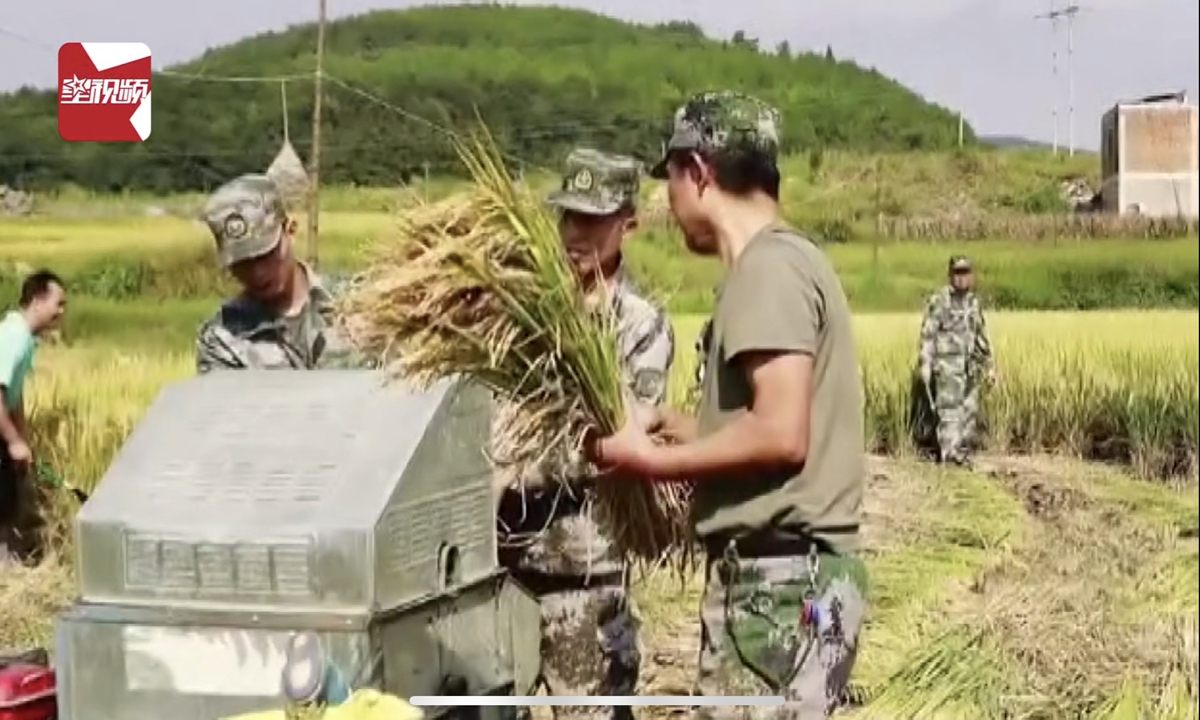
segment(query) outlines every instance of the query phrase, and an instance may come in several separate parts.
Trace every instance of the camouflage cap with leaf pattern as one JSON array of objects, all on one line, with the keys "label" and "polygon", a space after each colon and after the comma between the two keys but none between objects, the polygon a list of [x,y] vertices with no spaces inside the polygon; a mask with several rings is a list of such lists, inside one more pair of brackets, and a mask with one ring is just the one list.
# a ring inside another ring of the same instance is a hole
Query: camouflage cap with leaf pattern
[{"label": "camouflage cap with leaf pattern", "polygon": [[671,136],[664,147],[663,158],[650,170],[650,176],[665,180],[667,156],[672,150],[695,150],[700,152],[727,151],[758,152],[775,159],[779,153],[782,122],[781,114],[776,108],[755,97],[738,92],[726,90],[696,94],[675,112]]},{"label": "camouflage cap with leaf pattern", "polygon": [[608,215],[626,207],[634,207],[638,197],[642,164],[634,158],[603,153],[594,149],[578,148],[570,153],[565,163],[561,188],[548,196],[547,202],[557,208],[592,215]]},{"label": "camouflage cap with leaf pattern", "polygon": [[202,217],[214,237],[220,262],[227,267],[241,261],[259,257],[272,251],[280,241],[287,217],[282,197],[275,183],[265,175],[245,174],[223,185],[211,196],[204,209]]}]

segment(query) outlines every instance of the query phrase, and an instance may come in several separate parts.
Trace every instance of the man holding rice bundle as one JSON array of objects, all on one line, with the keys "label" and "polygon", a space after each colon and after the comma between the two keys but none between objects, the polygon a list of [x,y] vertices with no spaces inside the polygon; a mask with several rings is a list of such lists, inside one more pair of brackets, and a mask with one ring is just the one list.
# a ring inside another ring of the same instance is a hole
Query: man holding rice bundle
[{"label": "man holding rice bundle", "polygon": [[[693,481],[693,524],[707,554],[698,690],[703,695],[777,695],[785,697],[784,707],[699,709],[700,717],[783,717],[811,720],[829,717],[844,700],[866,606],[866,570],[857,554],[864,476],[863,392],[849,306],[834,268],[818,247],[781,221],[779,203],[779,112],[757,99],[730,91],[696,95],[677,112],[665,157],[651,174],[666,181],[671,209],[692,252],[721,258],[727,273],[717,299],[705,348],[700,411],[696,421],[664,410],[648,427],[635,419],[619,432],[589,445],[593,460],[611,473],[604,482]],[[652,442],[648,429],[675,440],[669,444]]]},{"label": "man holding rice bundle", "polygon": [[[636,689],[641,656],[637,644],[637,622],[629,602],[627,568],[593,518],[594,499],[583,475],[583,457],[553,460],[545,478],[530,478],[505,489],[499,509],[501,560],[525,586],[538,596],[543,617],[542,682],[551,695],[632,695]],[[665,312],[639,294],[624,271],[620,247],[635,225],[641,166],[636,160],[579,148],[568,156],[561,189],[551,194],[547,201],[560,212],[559,230],[565,251],[590,297],[611,301],[617,323],[618,351],[626,384],[637,403],[653,406],[663,401],[674,350],[673,330]],[[629,708],[577,707],[556,709],[556,717],[632,717]]]},{"label": "man holding rice bundle", "polygon": [[228,301],[199,328],[195,346],[197,371],[202,373],[217,369],[314,369],[353,366],[359,362],[350,345],[332,323],[334,294],[308,266],[295,257],[295,221],[287,216],[283,199],[274,182],[265,175],[245,174],[222,186],[211,197],[202,213],[216,243],[219,261],[242,286],[242,294]]}]

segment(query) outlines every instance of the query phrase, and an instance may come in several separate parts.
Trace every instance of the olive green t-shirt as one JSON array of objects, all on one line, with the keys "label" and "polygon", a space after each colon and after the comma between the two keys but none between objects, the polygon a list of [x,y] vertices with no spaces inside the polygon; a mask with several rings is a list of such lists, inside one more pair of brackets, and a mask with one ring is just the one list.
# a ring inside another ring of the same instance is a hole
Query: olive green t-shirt
[{"label": "olive green t-shirt", "polygon": [[757,233],[734,263],[720,291],[714,312],[704,374],[699,420],[700,435],[712,434],[750,408],[754,396],[749,376],[737,360],[741,354],[753,352],[802,353],[814,358],[808,457],[797,475],[793,469],[701,481],[695,487],[693,518],[698,536],[737,535],[774,528],[811,533],[828,541],[838,551],[853,551],[857,544],[865,470],[862,384],[850,310],[839,279],[825,254],[809,240],[783,225],[772,225]]}]

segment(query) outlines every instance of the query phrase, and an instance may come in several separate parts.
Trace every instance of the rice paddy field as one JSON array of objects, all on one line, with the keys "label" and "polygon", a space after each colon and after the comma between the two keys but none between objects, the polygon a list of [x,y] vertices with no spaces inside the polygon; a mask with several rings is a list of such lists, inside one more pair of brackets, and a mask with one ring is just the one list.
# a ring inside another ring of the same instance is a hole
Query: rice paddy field
[{"label": "rice paddy field", "polygon": [[[856,706],[845,713],[850,718],[1180,720],[1197,718],[1197,618],[1200,606],[1199,503],[1196,486],[1200,425],[1200,314],[1186,296],[1196,284],[1196,238],[1185,241],[1050,246],[988,241],[972,245],[984,287],[1009,287],[1025,309],[995,310],[987,315],[1001,380],[986,396],[987,448],[975,471],[939,469],[916,460],[905,434],[921,297],[939,284],[946,256],[963,248],[925,244],[833,247],[831,253],[854,296],[871,455],[866,532],[872,606],[855,675]],[[110,220],[0,220],[0,283],[8,303],[16,299],[11,279],[33,265],[60,268],[72,286],[68,323],[59,341],[40,348],[30,389],[36,455],[78,486],[92,487],[125,437],[163,385],[192,374],[190,339],[196,323],[215,307],[224,281],[214,271],[199,228],[179,218],[114,218]],[[699,576],[662,573],[639,578],[636,595],[644,623],[643,692],[687,694],[698,651]],[[71,539],[64,529],[73,501],[47,492],[49,554],[37,568],[0,567],[0,647],[49,643],[53,612],[72,598]],[[1170,269],[1189,282],[1169,303],[1154,295],[1091,312],[1054,309],[1062,291],[1049,280],[1074,268],[1129,267],[1159,279]],[[363,212],[331,217],[327,263],[352,266],[358,242],[387,229],[387,215]],[[682,403],[694,368],[692,342],[703,318],[696,292],[687,302],[672,302],[677,343],[671,398]],[[666,237],[655,237],[633,252],[638,263],[665,277],[684,266],[693,278],[718,278],[719,270],[667,250]]]}]

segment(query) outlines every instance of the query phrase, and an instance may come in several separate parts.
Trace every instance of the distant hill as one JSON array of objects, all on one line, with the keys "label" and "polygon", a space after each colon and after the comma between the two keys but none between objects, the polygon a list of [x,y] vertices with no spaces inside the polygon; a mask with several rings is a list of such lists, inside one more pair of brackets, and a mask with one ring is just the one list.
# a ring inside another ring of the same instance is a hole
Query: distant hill
[{"label": "distant hill", "polygon": [[1052,149],[1052,144],[1019,136],[999,135],[982,135],[977,138],[981,144],[1000,148],[1011,149]]},{"label": "distant hill", "polygon": [[[831,54],[795,54],[785,45],[763,52],[740,32],[731,41],[710,40],[692,23],[639,26],[580,10],[476,5],[372,12],[331,23],[327,30],[327,72],[322,181],[386,186],[422,173],[454,171],[458,166],[444,135],[421,120],[460,130],[475,121],[477,109],[508,153],[534,165],[556,165],[572,144],[587,143],[650,157],[657,151],[671,111],[690,93],[720,87],[742,88],[779,104],[785,116],[787,150],[815,148],[904,149],[946,148],[957,142],[957,117],[878,72],[833,59]],[[0,97],[0,182],[27,187],[71,182],[88,188],[169,191],[207,188],[239,172],[264,170],[280,147],[284,132],[280,83],[212,82],[161,74],[154,77],[153,133],[147,142],[133,146],[64,144],[57,135],[54,92],[26,90]],[[287,83],[288,129],[294,146],[308,157],[316,28],[309,24],[215,48],[172,72],[210,76],[301,76]]]},{"label": "distant hill", "polygon": [[[1053,149],[1053,144],[1044,141],[1034,140],[1019,136],[997,135],[982,135],[978,137],[978,142],[983,145],[1006,149],[1035,150],[1044,150],[1048,151]],[[1075,148],[1076,154],[1098,154],[1093,148]],[[1060,143],[1060,151],[1065,150],[1065,145]]]}]

